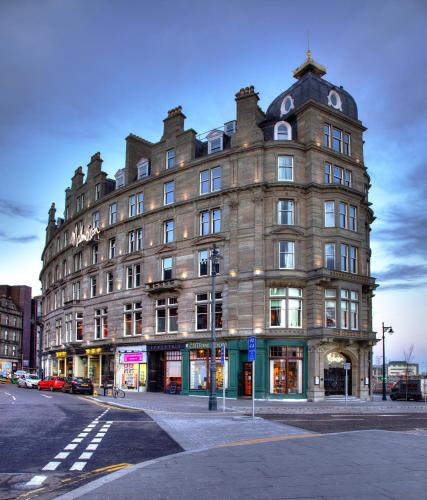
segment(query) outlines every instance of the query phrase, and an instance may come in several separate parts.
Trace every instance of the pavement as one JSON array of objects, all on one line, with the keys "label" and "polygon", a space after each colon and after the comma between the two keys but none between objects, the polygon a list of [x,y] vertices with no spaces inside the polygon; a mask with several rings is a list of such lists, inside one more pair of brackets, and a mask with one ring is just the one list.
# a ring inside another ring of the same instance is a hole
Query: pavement
[{"label": "pavement", "polygon": [[[373,401],[362,401],[355,398],[348,400],[346,405],[344,398],[333,398],[318,402],[279,400],[256,400],[256,414],[274,414],[329,413],[333,412],[346,413],[357,411],[358,413],[427,412],[427,403],[411,401],[382,401],[381,395],[375,395]],[[130,408],[142,409],[149,412],[177,414],[177,413],[204,414],[222,416],[223,400],[218,397],[218,412],[208,411],[208,396],[188,396],[146,392],[142,393],[126,393],[125,399],[105,397],[100,394],[97,396],[97,400]],[[252,413],[252,403],[250,399],[230,399],[226,398],[225,403],[226,413],[242,414],[246,415]]]},{"label": "pavement", "polygon": [[58,498],[58,500],[86,499],[90,500],[119,499],[201,499],[206,500],[215,499],[317,499],[340,500],[408,500],[426,498],[427,485],[426,434],[409,434],[381,431],[360,431],[342,434],[310,435],[294,435],[281,439],[242,443],[236,443],[214,448],[177,454],[114,473]]},{"label": "pavement", "polygon": [[[353,401],[346,406],[343,401],[327,401],[319,403],[294,402],[290,403],[263,401],[257,402],[257,408],[262,417],[250,418],[251,402],[243,400],[226,400],[226,411],[209,412],[206,398],[143,393],[126,395],[126,399],[116,400],[99,396],[98,401],[142,409],[186,451],[139,464],[103,477],[58,498],[62,500],[87,499],[186,499],[329,499],[406,500],[426,498],[427,483],[427,413],[425,404],[407,402],[367,402]],[[391,428],[395,425],[396,431],[370,430],[381,423]],[[367,430],[349,431],[362,424]],[[342,426],[346,432],[335,432]]]}]

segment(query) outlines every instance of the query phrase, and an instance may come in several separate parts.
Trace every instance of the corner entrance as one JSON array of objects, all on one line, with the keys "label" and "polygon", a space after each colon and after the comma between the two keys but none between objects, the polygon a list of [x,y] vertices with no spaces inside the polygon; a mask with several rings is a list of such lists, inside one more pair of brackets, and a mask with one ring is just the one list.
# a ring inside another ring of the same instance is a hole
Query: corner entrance
[{"label": "corner entrance", "polygon": [[[325,396],[340,395],[345,396],[345,376],[344,363],[350,363],[350,358],[339,352],[332,352],[327,355],[325,360],[324,379]],[[348,395],[352,395],[352,371],[351,368],[348,372]]]}]

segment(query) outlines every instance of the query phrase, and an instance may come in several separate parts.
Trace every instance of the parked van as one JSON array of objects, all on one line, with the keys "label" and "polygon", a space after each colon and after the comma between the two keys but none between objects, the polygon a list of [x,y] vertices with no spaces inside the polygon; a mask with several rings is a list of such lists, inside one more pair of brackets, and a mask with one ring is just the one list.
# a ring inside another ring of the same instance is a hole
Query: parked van
[{"label": "parked van", "polygon": [[401,380],[394,385],[391,390],[390,395],[391,400],[407,400],[405,399],[419,401],[423,399],[427,399],[427,379],[408,379],[408,381],[404,380]]}]

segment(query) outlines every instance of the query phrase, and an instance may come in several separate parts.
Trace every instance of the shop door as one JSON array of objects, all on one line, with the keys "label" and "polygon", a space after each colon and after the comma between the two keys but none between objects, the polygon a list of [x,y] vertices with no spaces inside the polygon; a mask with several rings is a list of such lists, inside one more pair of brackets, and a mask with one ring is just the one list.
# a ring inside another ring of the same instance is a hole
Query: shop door
[{"label": "shop door", "polygon": [[242,392],[243,396],[251,397],[252,395],[252,363],[248,362],[244,362],[246,363],[243,363],[243,378],[242,382],[243,382]]},{"label": "shop door", "polygon": [[164,351],[153,351],[149,353],[149,369],[148,390],[151,392],[163,392],[164,388]]},{"label": "shop door", "polygon": [[[324,374],[324,378],[325,396],[338,395],[345,395],[345,370],[342,368],[335,367],[331,368],[325,369]],[[348,395],[352,395],[351,370],[348,370]]]}]

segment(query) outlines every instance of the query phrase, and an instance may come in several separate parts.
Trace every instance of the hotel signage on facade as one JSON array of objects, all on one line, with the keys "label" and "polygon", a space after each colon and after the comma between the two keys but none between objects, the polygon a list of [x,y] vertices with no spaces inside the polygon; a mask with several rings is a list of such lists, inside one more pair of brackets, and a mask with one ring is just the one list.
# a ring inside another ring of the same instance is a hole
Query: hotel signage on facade
[{"label": "hotel signage on facade", "polygon": [[92,240],[100,234],[99,228],[90,226],[85,230],[83,226],[77,226],[75,230],[71,234],[71,244],[77,248],[81,243],[88,242]]}]

